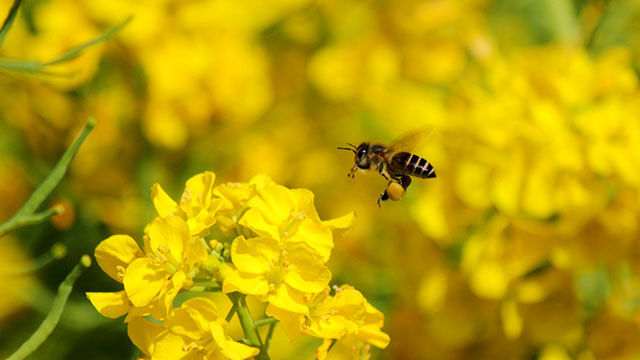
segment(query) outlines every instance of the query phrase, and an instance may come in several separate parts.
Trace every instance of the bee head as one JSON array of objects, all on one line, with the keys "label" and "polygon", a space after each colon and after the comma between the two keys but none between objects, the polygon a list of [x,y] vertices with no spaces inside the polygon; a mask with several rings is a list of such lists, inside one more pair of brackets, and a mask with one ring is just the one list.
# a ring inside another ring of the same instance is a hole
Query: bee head
[{"label": "bee head", "polygon": [[351,148],[342,147],[338,147],[338,149],[352,151],[355,155],[355,163],[358,168],[363,169],[369,169],[370,167],[369,159],[368,158],[369,144],[365,142],[356,147],[354,144],[348,143]]},{"label": "bee head", "polygon": [[363,142],[356,148],[355,153],[355,162],[358,167],[362,169],[368,169],[370,166],[368,155],[369,148],[369,144],[365,142]]}]

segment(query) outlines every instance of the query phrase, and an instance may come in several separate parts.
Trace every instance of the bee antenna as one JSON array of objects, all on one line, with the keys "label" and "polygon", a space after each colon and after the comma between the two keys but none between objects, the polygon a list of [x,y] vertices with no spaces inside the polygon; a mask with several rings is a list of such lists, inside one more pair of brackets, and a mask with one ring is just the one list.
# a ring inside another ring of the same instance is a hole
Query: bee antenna
[{"label": "bee antenna", "polygon": [[355,155],[356,151],[354,149],[343,147],[337,147],[337,149],[347,150],[350,151],[354,152]]},{"label": "bee antenna", "polygon": [[355,149],[357,149],[357,148],[354,144],[348,143],[346,143]]}]

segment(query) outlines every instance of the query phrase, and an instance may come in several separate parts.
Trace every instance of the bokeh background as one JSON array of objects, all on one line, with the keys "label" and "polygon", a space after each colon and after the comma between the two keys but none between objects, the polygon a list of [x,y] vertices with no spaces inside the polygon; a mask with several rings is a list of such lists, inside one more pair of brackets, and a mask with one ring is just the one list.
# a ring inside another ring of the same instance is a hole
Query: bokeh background
[{"label": "bokeh background", "polygon": [[[27,0],[0,52],[2,58],[50,60],[132,15],[134,19],[113,38],[84,52],[80,57],[50,69],[60,75],[32,75],[0,70],[0,222],[10,217],[45,176],[91,114],[99,121],[48,204],[65,203],[68,216],[0,238],[0,264],[3,270],[28,266],[58,242],[67,246],[67,256],[30,275],[2,275],[0,294],[0,356],[9,355],[35,330],[48,310],[57,286],[83,253],[90,253],[109,234],[124,233],[140,238],[144,225],[153,218],[149,187],[157,181],[176,198],[188,177],[208,169],[217,173],[217,183],[247,180],[261,172],[286,186],[312,189],[321,218],[331,218],[356,210],[356,230],[338,239],[329,265],[336,283],[352,283],[384,314],[391,344],[385,351],[373,351],[373,359],[640,359],[640,89],[638,85],[640,42],[640,0],[280,0],[276,1],[196,0]],[[33,359],[132,359],[137,355],[121,321],[101,318],[84,297],[84,291],[116,291],[118,286],[93,265],[78,282],[58,328]],[[404,199],[377,207],[375,201],[387,183],[376,173],[346,178],[354,156],[335,147],[367,140],[386,142],[417,127],[432,129],[425,142],[415,152],[434,164],[438,178],[414,181]],[[304,339],[290,345],[278,329],[272,348],[273,359],[311,359],[319,341]],[[348,359],[349,350],[336,346],[329,359]],[[12,1],[0,0],[2,18]]]}]

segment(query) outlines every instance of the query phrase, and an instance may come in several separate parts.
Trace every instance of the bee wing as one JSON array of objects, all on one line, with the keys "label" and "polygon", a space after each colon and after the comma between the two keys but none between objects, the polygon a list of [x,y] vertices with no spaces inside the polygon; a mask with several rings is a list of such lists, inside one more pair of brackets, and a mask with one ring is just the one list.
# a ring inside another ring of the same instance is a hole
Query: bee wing
[{"label": "bee wing", "polygon": [[417,129],[405,133],[401,135],[394,140],[387,146],[385,151],[387,155],[398,152],[403,151],[412,153],[414,149],[420,145],[431,133],[434,129],[431,127],[425,127]]}]

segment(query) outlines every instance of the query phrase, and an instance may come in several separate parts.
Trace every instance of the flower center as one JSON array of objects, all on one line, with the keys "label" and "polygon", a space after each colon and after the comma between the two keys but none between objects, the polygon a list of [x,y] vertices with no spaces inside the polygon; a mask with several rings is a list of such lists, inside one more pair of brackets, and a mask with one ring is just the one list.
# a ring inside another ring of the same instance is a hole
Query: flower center
[{"label": "flower center", "polygon": [[270,291],[274,291],[277,285],[281,284],[283,282],[286,275],[290,270],[289,268],[290,264],[287,258],[287,251],[284,249],[282,249],[277,259],[273,259],[270,264],[270,270],[268,277]]}]

